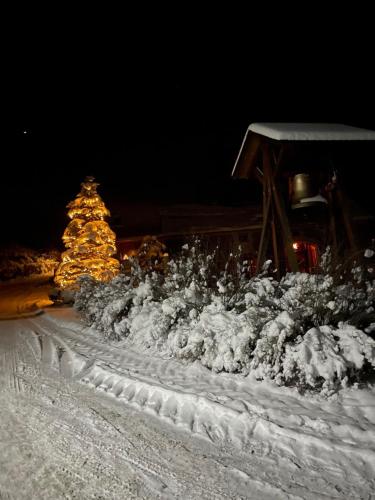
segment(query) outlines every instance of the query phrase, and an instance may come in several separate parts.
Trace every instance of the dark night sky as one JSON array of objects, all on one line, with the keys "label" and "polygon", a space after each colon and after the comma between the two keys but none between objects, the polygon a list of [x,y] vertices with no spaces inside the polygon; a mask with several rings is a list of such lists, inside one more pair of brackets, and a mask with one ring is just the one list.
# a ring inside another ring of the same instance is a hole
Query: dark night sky
[{"label": "dark night sky", "polygon": [[[78,44],[68,43],[65,36],[56,45],[48,39],[37,40],[32,33],[25,38],[17,38],[17,45],[6,61],[4,103],[2,117],[1,207],[4,242],[16,241],[38,247],[59,241],[65,222],[65,206],[78,192],[80,183],[87,174],[94,174],[101,184],[100,192],[109,207],[113,198],[121,196],[126,201],[174,203],[182,202],[237,203],[247,197],[247,187],[230,181],[230,173],[247,126],[253,121],[312,121],[337,122],[375,129],[374,79],[369,62],[359,58],[356,51],[338,50],[339,43],[335,40],[323,50],[307,48],[304,56],[291,52],[287,41],[277,52],[260,51],[250,37],[230,44],[224,36],[219,43],[215,37],[207,44],[192,45],[191,31],[189,36],[158,43],[154,38],[142,48],[140,40],[111,39],[104,42],[101,33]],[[355,196],[368,199],[371,195],[368,179],[375,162],[375,148],[368,146],[346,156],[346,162],[357,161],[361,163],[351,187]]]}]

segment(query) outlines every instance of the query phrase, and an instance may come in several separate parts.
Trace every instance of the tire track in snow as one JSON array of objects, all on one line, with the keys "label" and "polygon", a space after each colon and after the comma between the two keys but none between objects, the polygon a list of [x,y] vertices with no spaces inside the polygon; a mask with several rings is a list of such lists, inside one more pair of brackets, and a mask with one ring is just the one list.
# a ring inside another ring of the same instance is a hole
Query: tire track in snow
[{"label": "tire track in snow", "polygon": [[[92,346],[73,332],[53,329],[50,321],[38,322],[44,317],[38,317],[35,324],[23,320],[14,324],[14,333],[23,328],[23,333],[16,342],[19,363],[27,359],[34,366],[24,372],[22,393],[16,393],[14,387],[7,387],[15,400],[9,405],[9,396],[4,393],[0,403],[0,414],[9,406],[11,411],[0,420],[0,442],[9,435],[13,436],[13,446],[18,447],[22,462],[12,461],[10,456],[0,458],[0,476],[14,479],[11,489],[2,489],[7,494],[17,490],[16,498],[71,498],[77,495],[81,498],[198,498],[353,498],[368,490],[365,483],[350,484],[339,470],[326,471],[328,465],[323,462],[320,470],[301,470],[291,459],[273,453],[269,442],[251,441],[251,450],[238,450],[226,458],[225,444],[217,433],[220,426],[228,434],[232,425],[230,418],[215,428],[210,424],[216,408],[232,402],[227,394],[220,397],[220,391],[239,391],[240,385],[225,377],[218,379],[215,387],[209,374],[187,372],[187,378],[200,388],[198,395],[181,380],[177,381],[173,372],[180,373],[182,363],[154,360],[131,353],[119,358],[120,350],[97,345],[98,363],[88,354]],[[187,433],[178,431],[179,412],[184,415],[190,410],[195,418],[195,408],[185,396],[194,397],[200,413],[202,428],[196,422],[196,433],[207,438],[202,446]],[[163,420],[176,425],[169,426],[163,438],[152,430],[156,420],[162,424]],[[124,391],[124,377],[132,395],[133,405],[120,397]],[[96,382],[78,386],[75,382],[85,377]],[[238,403],[237,413],[249,411]],[[161,389],[169,391],[162,400],[160,393]],[[106,388],[110,398],[101,397]],[[49,338],[43,355],[45,336]],[[155,406],[154,412],[149,410],[150,402]],[[175,445],[171,440],[171,434],[176,436]],[[160,413],[166,413],[169,419],[163,418]],[[211,439],[219,446],[211,446]],[[30,478],[38,478],[34,485]],[[89,387],[99,387],[94,392]],[[158,418],[153,420],[147,413]],[[129,359],[129,366],[123,365]],[[341,492],[336,489],[340,484]]]},{"label": "tire track in snow", "polygon": [[23,361],[22,350],[20,350],[18,345],[21,340],[19,336],[19,332],[15,329],[12,322],[3,322],[8,326],[0,336],[0,391],[2,386],[17,392],[23,391],[21,382],[18,376],[18,370],[20,365]]},{"label": "tire track in snow", "polygon": [[[173,424],[216,442],[226,440],[241,447],[252,439],[255,427],[260,425],[256,420],[249,423],[249,415],[243,408],[239,409],[224,406],[220,401],[208,399],[204,393],[200,395],[193,392],[191,387],[186,388],[174,383],[171,387],[149,376],[149,362],[143,358],[120,354],[120,362],[128,367],[124,369],[114,363],[115,359],[97,348],[67,337],[63,340],[53,332],[39,326],[39,330],[44,334],[40,337],[46,345],[41,351],[48,353],[41,357],[43,361],[54,366],[56,357],[53,353],[53,346],[57,352],[59,342],[63,343],[66,350],[60,360],[60,369],[65,376],[69,376],[117,398],[126,403],[160,417]],[[162,361],[158,374],[160,378],[170,369],[170,361]],[[72,352],[73,347],[80,352],[84,351],[84,357]],[[75,373],[73,368],[78,363],[82,369]],[[93,362],[91,356],[95,356],[100,360]],[[109,363],[102,362],[103,358],[111,362]],[[84,361],[87,354],[91,357]]]},{"label": "tire track in snow", "polygon": [[[170,445],[165,447],[172,437],[161,436],[153,430],[152,422],[139,416],[131,415],[132,410],[122,407],[119,413],[105,406],[105,400],[97,392],[83,386],[78,390],[72,383],[62,384],[60,378],[47,375],[37,384],[37,376],[26,381],[34,386],[32,399],[16,397],[18,419],[12,421],[15,436],[19,428],[26,429],[27,442],[26,457],[30,452],[36,462],[31,476],[25,465],[7,461],[7,469],[14,471],[21,470],[22,484],[30,486],[31,477],[33,496],[27,488],[22,495],[20,490],[15,498],[74,498],[73,491],[79,491],[78,498],[172,498],[193,499],[234,498],[233,491],[240,492],[237,498],[247,497],[246,492],[250,487],[255,499],[261,497],[273,499],[285,498],[278,485],[273,485],[258,477],[258,472],[250,473],[246,479],[242,478],[242,487],[235,484],[236,472],[208,455],[216,452],[208,448],[205,454],[192,453],[193,461],[186,447],[195,445],[191,440],[185,440],[185,445],[175,442],[172,453]],[[224,475],[229,481],[218,480]],[[92,415],[87,415],[87,409],[92,409]],[[136,446],[128,443],[135,440]],[[292,494],[289,498],[300,498]]]},{"label": "tire track in snow", "polygon": [[[296,469],[308,467],[318,475],[325,470],[333,448],[340,457],[342,468],[351,467],[353,475],[360,481],[363,469],[370,468],[374,473],[375,451],[371,445],[361,449],[353,443],[337,438],[322,439],[322,435],[312,425],[301,433],[300,429],[286,426],[271,420],[259,405],[253,403],[251,399],[252,394],[244,390],[244,384],[205,372],[202,377],[202,369],[195,374],[179,361],[157,359],[127,351],[86,338],[67,327],[59,327],[51,320],[40,318],[27,320],[40,335],[42,339],[47,338],[48,350],[64,348],[64,352],[60,358],[60,372],[66,377],[73,378],[109,395],[121,402],[148,413],[189,432],[205,438],[214,443],[233,445],[239,449],[257,449],[260,454],[277,453],[293,463]],[[335,465],[329,472],[333,477],[341,475],[341,469]],[[185,373],[185,378],[175,379],[175,373]],[[305,416],[300,416],[299,426],[303,427]],[[54,359],[52,354],[46,361]]]}]

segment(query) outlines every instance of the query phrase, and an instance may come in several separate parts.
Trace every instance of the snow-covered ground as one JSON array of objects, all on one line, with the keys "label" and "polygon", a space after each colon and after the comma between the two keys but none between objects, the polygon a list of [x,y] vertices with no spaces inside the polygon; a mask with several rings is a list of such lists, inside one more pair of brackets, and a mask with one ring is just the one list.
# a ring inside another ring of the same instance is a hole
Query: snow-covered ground
[{"label": "snow-covered ground", "polygon": [[[101,341],[98,335],[83,327],[77,315],[69,308],[48,308],[44,314],[0,322],[0,438],[2,446],[0,457],[0,498],[271,498],[375,498],[375,391],[368,389],[347,389],[328,399],[321,396],[301,395],[295,390],[233,374],[216,374],[199,364],[164,358]],[[5,314],[10,303],[12,311],[24,311],[47,295],[41,286],[39,291],[23,293],[20,287],[2,308]]]},{"label": "snow-covered ground", "polygon": [[38,275],[39,276],[24,278],[17,278],[8,282],[0,282],[0,319],[7,319],[16,318],[22,315],[28,315],[37,313],[39,309],[54,303],[47,297],[52,285],[48,284],[49,275],[44,276]]}]

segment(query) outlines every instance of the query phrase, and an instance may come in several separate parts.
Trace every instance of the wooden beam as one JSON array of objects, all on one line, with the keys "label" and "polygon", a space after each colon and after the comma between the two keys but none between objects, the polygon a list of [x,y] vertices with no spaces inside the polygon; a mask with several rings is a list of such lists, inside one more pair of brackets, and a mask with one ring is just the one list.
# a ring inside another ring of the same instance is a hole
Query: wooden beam
[{"label": "wooden beam", "polygon": [[258,171],[258,168],[255,168],[254,171],[254,175],[257,180],[263,185],[263,175],[261,171]]},{"label": "wooden beam", "polygon": [[[263,155],[264,173],[270,180],[273,200],[274,202],[276,214],[278,215],[279,220],[288,261],[292,272],[298,272],[299,269],[295,253],[293,247],[293,239],[288,219],[283,201],[280,195],[280,189],[272,173],[271,158],[270,150],[268,145],[265,145],[263,149]],[[278,166],[276,164],[275,171],[277,171]]]},{"label": "wooden beam", "polygon": [[264,208],[263,213],[262,230],[258,249],[257,260],[257,272],[259,272],[264,260],[265,254],[267,247],[267,233],[271,203],[271,197],[272,199],[271,193],[267,193],[267,197]]},{"label": "wooden beam", "polygon": [[274,261],[274,265],[276,269],[277,278],[280,279],[280,264],[278,252],[278,245],[277,238],[275,221],[274,214],[274,210],[272,210],[271,220],[272,240],[273,249]]},{"label": "wooden beam", "polygon": [[[258,248],[257,259],[256,272],[258,273],[260,270],[264,260],[267,247],[268,240],[267,236],[269,216],[272,196],[269,175],[263,167],[263,209],[262,226],[262,230]],[[264,163],[264,156],[263,161]]]},{"label": "wooden beam", "polygon": [[248,179],[252,177],[254,172],[258,156],[260,152],[263,137],[255,133],[248,131],[246,135],[238,156],[232,173],[232,177],[237,178]]},{"label": "wooden beam", "polygon": [[279,217],[286,252],[288,261],[292,272],[298,272],[299,269],[295,253],[293,247],[293,239],[289,223],[282,198],[281,198],[278,193],[279,190],[274,180],[272,183],[272,187],[275,204],[276,211]]}]

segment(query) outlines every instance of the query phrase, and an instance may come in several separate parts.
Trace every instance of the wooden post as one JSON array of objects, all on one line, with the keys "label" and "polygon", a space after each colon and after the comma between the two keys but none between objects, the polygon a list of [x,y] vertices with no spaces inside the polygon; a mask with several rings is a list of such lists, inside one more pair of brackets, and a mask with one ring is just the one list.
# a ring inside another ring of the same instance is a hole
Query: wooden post
[{"label": "wooden post", "polygon": [[258,250],[256,271],[258,274],[263,263],[268,241],[267,234],[268,225],[269,219],[269,215],[271,203],[271,198],[272,198],[269,180],[265,175],[263,178],[263,213],[262,228],[260,240]]},{"label": "wooden post", "polygon": [[274,214],[274,209],[272,209],[271,223],[272,235],[273,254],[274,256],[274,263],[276,270],[277,277],[279,280],[280,276],[280,264],[278,252],[278,246],[276,230]]},{"label": "wooden post", "polygon": [[[278,246],[275,213],[277,214],[280,223],[285,249],[290,267],[293,272],[298,272],[298,266],[295,254],[293,248],[293,239],[282,198],[279,193],[275,178],[282,160],[284,152],[282,147],[276,159],[275,155],[275,161],[272,161],[271,151],[268,143],[264,142],[262,146],[263,182],[263,218],[261,235],[258,250],[256,272],[259,272],[263,264],[268,244],[270,232],[272,236],[273,253],[275,262],[274,263],[278,270],[278,276],[280,273],[280,261],[278,251]],[[272,212],[272,220],[270,220],[270,212]]]},{"label": "wooden post", "polygon": [[272,180],[272,187],[275,204],[276,211],[279,217],[286,252],[288,261],[292,272],[298,272],[299,269],[295,253],[293,247],[293,239],[289,223],[284,206],[283,200],[279,195],[278,191],[278,186],[276,185],[274,180]]},{"label": "wooden post", "polygon": [[272,175],[271,158],[269,146],[265,145],[263,149],[263,157],[264,173],[270,180],[272,192],[272,195],[276,211],[279,219],[288,261],[292,272],[298,272],[299,269],[295,253],[293,249],[293,239],[289,223],[282,198],[279,193],[280,189],[275,180],[274,176]]}]

